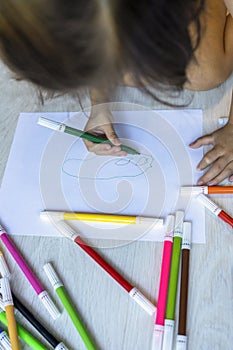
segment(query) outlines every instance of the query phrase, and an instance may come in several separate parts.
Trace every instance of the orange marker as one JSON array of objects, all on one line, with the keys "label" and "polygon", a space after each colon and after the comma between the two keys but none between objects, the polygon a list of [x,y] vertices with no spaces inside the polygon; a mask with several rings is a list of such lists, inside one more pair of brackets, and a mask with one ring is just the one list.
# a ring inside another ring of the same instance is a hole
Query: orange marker
[{"label": "orange marker", "polygon": [[233,186],[185,186],[180,189],[181,194],[186,194],[197,195],[202,193],[203,194],[233,194]]},{"label": "orange marker", "polygon": [[11,344],[12,350],[20,350],[17,328],[16,322],[14,314],[14,308],[13,299],[11,293],[10,285],[8,279],[4,277],[0,279],[0,290],[2,295],[3,303],[5,309],[8,326],[8,330]]}]

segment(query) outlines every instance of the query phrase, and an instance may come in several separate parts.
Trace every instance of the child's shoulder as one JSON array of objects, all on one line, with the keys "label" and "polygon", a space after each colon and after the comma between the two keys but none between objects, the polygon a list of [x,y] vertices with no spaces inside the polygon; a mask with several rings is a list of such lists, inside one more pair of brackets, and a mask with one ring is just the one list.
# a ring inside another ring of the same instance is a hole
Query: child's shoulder
[{"label": "child's shoulder", "polygon": [[[226,34],[229,38],[229,31],[233,26],[227,26],[228,22],[226,14],[227,12],[226,6],[223,0],[207,0],[206,2],[204,11],[200,14],[201,28],[201,37],[199,45],[195,52],[196,62],[192,61],[189,66],[187,72],[188,78],[190,82],[186,87],[195,90],[207,90],[215,87],[225,81],[232,71],[233,57],[233,51],[227,49],[226,45],[232,45],[226,41]],[[190,28],[191,37],[196,38],[196,28],[192,25]],[[233,31],[231,37],[233,40]],[[226,52],[230,53],[227,56]]]}]

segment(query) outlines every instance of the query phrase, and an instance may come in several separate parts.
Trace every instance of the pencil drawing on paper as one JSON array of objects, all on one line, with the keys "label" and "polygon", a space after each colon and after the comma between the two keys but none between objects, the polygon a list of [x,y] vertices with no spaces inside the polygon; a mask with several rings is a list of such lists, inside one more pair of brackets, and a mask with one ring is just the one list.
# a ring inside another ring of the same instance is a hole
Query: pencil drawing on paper
[{"label": "pencil drawing on paper", "polygon": [[128,156],[119,158],[105,157],[102,163],[97,165],[95,161],[101,157],[95,156],[91,158],[84,159],[78,158],[70,158],[66,159],[63,163],[62,170],[63,174],[72,177],[80,179],[93,180],[110,180],[115,179],[134,178],[143,175],[151,169],[154,161],[154,159],[151,155],[141,154],[138,156]]}]

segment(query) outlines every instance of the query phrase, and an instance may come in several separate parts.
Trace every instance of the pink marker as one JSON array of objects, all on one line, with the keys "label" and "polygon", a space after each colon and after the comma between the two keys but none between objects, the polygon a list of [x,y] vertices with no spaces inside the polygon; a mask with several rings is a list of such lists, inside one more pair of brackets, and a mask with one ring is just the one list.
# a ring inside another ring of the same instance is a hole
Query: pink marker
[{"label": "pink marker", "polygon": [[174,215],[168,215],[167,219],[165,224],[166,228],[163,251],[161,270],[160,277],[160,282],[158,298],[157,307],[157,311],[154,328],[152,343],[152,350],[161,350],[163,341],[164,326],[166,307],[167,295],[169,280],[170,270],[170,266],[172,251],[173,240],[174,220]]},{"label": "pink marker", "polygon": [[60,314],[59,310],[57,308],[50,297],[48,293],[40,283],[27,264],[14,245],[1,225],[0,226],[0,237],[3,243],[10,253],[24,274],[37,294],[40,299],[47,310],[53,318],[54,319],[56,319]]},{"label": "pink marker", "polygon": [[217,216],[233,228],[233,218],[229,215],[222,209],[219,207],[211,200],[203,194],[199,194],[196,198],[208,209],[216,216]]}]

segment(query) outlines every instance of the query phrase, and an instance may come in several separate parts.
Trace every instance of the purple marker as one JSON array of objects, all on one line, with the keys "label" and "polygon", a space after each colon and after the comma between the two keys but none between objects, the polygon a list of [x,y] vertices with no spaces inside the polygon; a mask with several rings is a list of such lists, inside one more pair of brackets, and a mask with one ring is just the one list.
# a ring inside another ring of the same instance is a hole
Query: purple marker
[{"label": "purple marker", "polygon": [[21,255],[13,243],[10,239],[6,232],[0,224],[0,237],[3,243],[10,253],[24,274],[42,302],[45,307],[52,317],[54,319],[56,319],[60,314],[59,310],[57,308],[50,297],[48,293],[40,283]]}]

